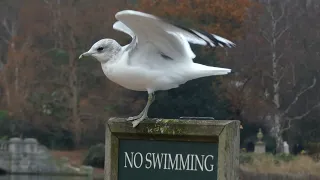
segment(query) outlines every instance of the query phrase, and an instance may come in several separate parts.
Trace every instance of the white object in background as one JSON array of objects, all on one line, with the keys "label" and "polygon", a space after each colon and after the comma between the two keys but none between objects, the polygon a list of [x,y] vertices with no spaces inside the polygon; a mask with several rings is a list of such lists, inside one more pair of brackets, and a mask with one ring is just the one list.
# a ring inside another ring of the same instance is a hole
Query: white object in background
[{"label": "white object in background", "polygon": [[285,141],[284,140],[283,146],[284,150],[283,148],[285,154],[289,154],[290,153],[289,150],[289,146],[287,142]]}]

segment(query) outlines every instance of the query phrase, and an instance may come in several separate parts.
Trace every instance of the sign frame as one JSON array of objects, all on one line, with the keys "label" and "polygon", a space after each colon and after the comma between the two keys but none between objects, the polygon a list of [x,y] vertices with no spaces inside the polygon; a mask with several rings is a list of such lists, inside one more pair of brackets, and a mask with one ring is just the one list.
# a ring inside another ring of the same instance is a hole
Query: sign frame
[{"label": "sign frame", "polygon": [[218,162],[217,164],[218,168],[217,172],[218,180],[239,180],[239,164],[240,142],[240,122],[237,120],[214,120],[176,119],[166,119],[150,118],[143,121],[135,128],[133,128],[131,122],[129,122],[124,118],[111,118],[106,121],[105,146],[105,180],[118,180],[118,161],[119,141],[122,139],[151,140],[180,141],[206,142],[217,143],[218,145]]}]

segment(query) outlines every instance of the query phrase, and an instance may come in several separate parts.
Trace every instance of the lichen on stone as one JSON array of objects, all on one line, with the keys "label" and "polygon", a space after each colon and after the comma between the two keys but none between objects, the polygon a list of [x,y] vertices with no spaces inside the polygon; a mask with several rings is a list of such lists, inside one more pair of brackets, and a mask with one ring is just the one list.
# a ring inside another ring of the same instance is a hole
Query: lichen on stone
[{"label": "lichen on stone", "polygon": [[147,132],[150,133],[168,134],[174,135],[183,133],[182,132],[182,128],[181,127],[173,126],[171,124],[178,121],[179,120],[173,119],[157,119],[155,123],[151,125],[147,128]]}]

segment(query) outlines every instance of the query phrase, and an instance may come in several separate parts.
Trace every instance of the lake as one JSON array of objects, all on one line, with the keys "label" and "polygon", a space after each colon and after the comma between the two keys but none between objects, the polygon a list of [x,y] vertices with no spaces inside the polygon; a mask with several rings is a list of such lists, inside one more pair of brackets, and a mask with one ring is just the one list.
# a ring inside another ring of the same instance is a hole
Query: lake
[{"label": "lake", "polygon": [[63,176],[39,176],[33,175],[35,176],[27,175],[0,175],[0,180],[88,180],[88,177],[81,177]]}]

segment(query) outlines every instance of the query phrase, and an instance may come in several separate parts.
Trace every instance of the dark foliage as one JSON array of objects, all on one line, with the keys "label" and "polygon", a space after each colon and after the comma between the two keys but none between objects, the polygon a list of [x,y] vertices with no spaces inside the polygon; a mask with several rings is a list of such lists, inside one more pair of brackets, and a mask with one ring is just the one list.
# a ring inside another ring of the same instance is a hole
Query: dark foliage
[{"label": "dark foliage", "polygon": [[83,163],[85,165],[87,165],[98,168],[104,168],[104,164],[105,150],[104,144],[99,144],[92,146],[88,151],[87,155],[86,155],[84,160]]}]

